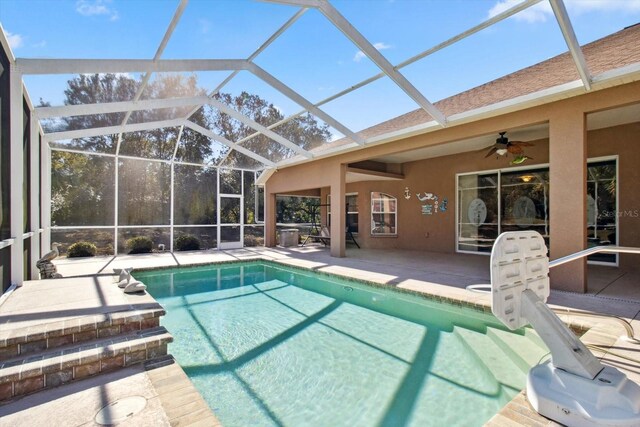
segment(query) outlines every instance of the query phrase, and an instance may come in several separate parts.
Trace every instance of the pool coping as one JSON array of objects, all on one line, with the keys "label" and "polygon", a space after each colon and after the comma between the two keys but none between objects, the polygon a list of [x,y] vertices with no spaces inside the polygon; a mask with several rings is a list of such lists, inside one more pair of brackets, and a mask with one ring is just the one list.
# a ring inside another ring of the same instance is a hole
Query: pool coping
[{"label": "pool coping", "polygon": [[[159,266],[135,269],[138,271],[150,271],[241,264],[261,263],[284,267],[304,272],[312,272],[327,277],[420,297],[433,302],[438,302],[469,309],[486,314],[492,314],[491,307],[490,294],[470,291],[461,288],[416,280],[402,281],[396,280],[378,281],[362,277],[372,273],[352,268],[340,267],[303,260],[273,259],[259,256],[248,260],[233,260],[204,263],[183,264],[178,266]],[[595,313],[552,305],[552,307],[566,309],[567,313],[557,314],[585,343],[598,346],[602,349],[591,349],[595,356],[603,360],[608,354],[609,350],[615,346],[619,351],[623,343],[621,337],[626,331],[617,320],[612,319],[616,316],[600,317]],[[522,390],[493,417],[484,426],[501,427],[518,425],[523,426],[556,426],[560,425],[536,412],[526,399],[526,391]],[[351,276],[339,270],[350,270]],[[599,317],[587,317],[595,315]],[[634,349],[628,349],[631,353]]]}]

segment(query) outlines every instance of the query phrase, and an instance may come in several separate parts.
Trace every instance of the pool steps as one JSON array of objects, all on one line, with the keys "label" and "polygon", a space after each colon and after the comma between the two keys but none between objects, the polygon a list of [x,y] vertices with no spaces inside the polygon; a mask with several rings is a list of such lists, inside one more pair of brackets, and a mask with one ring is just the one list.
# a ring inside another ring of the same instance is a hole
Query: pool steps
[{"label": "pool steps", "polygon": [[536,339],[532,337],[532,333],[519,335],[494,328],[488,326],[486,333],[482,333],[460,327],[454,326],[453,334],[459,338],[467,348],[477,359],[479,363],[498,383],[507,388],[509,393],[514,395],[525,387],[527,373],[531,366],[535,364],[548,353],[548,350],[540,346]]},{"label": "pool steps", "polygon": [[159,326],[159,319],[166,313],[158,303],[138,306],[136,310],[130,310],[85,316],[68,320],[45,323],[25,328],[18,328],[0,335],[0,402],[40,390],[57,386],[75,380],[140,363],[154,362],[167,354],[167,344],[173,340],[165,328]]},{"label": "pool steps", "polygon": [[165,314],[164,309],[157,303],[142,305],[138,305],[135,311],[122,311],[84,316],[68,320],[48,322],[30,327],[18,328],[0,332],[0,361],[17,356],[30,354],[72,343],[86,341],[103,337],[116,335],[136,330],[145,329],[159,326],[159,318]]},{"label": "pool steps", "polygon": [[487,330],[487,336],[491,337],[501,350],[510,356],[511,359],[522,371],[527,372],[532,367],[544,360],[549,353],[547,349],[539,345],[536,341],[527,339],[532,335],[525,337],[498,329],[489,327]]}]

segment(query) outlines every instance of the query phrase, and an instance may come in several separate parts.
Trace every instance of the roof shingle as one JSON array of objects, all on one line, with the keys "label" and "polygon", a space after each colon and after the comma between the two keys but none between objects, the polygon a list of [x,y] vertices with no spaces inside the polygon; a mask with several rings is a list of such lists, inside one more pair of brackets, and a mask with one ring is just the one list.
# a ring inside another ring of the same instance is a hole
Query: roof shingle
[{"label": "roof shingle", "polygon": [[[569,51],[560,55],[479,86],[436,102],[435,106],[447,116],[472,110],[574,81],[580,78]],[[594,75],[635,63],[640,62],[640,23],[585,45],[581,47],[590,72]],[[358,132],[365,139],[419,125],[433,120],[430,115],[420,108]],[[318,148],[322,150],[330,146],[334,147],[346,143],[348,139],[344,138]]]}]

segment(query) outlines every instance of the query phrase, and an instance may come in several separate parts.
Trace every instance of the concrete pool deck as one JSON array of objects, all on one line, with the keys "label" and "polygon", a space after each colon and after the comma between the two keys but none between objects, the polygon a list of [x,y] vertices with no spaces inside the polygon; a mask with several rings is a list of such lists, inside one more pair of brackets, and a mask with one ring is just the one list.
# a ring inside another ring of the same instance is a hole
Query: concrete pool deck
[{"label": "concrete pool deck", "polygon": [[[488,256],[458,255],[395,250],[368,250],[348,249],[346,258],[332,258],[322,245],[290,248],[248,248],[224,251],[208,251],[173,254],[169,253],[55,260],[58,271],[67,279],[77,277],[79,281],[91,283],[98,278],[112,282],[113,268],[132,267],[137,269],[261,259],[391,286],[407,291],[429,294],[432,298],[439,299],[485,311],[490,310],[489,295],[465,290],[468,284],[489,284]],[[202,400],[179,367],[175,364],[152,371],[130,371],[128,375],[108,374],[72,383],[24,397],[0,407],[0,416],[16,425],[35,417],[45,417],[49,413],[61,415],[69,402],[87,401],[87,405],[77,405],[77,415],[64,425],[95,425],[94,416],[99,404],[125,396],[130,380],[143,387],[138,394],[145,396],[149,403],[145,409],[151,418],[141,413],[137,423],[130,424],[133,418],[122,425],[216,425],[217,421],[211,412],[200,406]],[[590,294],[576,294],[553,291],[549,302],[554,305],[615,315],[628,319],[637,330],[640,326],[638,318],[640,310],[640,289],[636,289],[638,275],[603,266],[590,266]],[[564,320],[588,331],[583,337],[584,342],[601,345],[609,350],[596,352],[603,362],[618,367],[634,380],[640,382],[640,362],[635,363],[639,351],[637,347],[621,338],[626,332],[620,323],[612,320],[569,315],[563,315]],[[523,425],[528,426],[555,425],[533,411],[522,392],[486,425],[495,426]],[[104,393],[105,387],[123,392],[112,392],[105,401]],[[181,397],[190,386],[189,399]],[[154,417],[158,419],[152,424],[146,422]]]},{"label": "concrete pool deck", "polygon": [[[463,297],[468,300],[488,301],[488,297],[466,291],[464,287],[474,284],[490,284],[489,257],[485,256],[464,254],[449,254],[404,250],[383,250],[347,248],[347,256],[343,258],[330,257],[328,249],[320,245],[309,245],[304,247],[276,248],[255,247],[222,251],[215,250],[194,252],[158,253],[139,255],[120,255],[116,257],[101,257],[78,259],[59,259],[55,261],[58,270],[64,277],[111,274],[113,268],[133,267],[138,268],[149,268],[259,259],[268,259],[296,266],[315,270],[437,295],[449,295],[453,297]],[[622,271],[618,268],[591,264],[588,269],[589,292],[585,294],[556,291],[552,291],[549,303],[555,305],[619,316],[629,319],[640,318],[640,271],[634,272]]]}]

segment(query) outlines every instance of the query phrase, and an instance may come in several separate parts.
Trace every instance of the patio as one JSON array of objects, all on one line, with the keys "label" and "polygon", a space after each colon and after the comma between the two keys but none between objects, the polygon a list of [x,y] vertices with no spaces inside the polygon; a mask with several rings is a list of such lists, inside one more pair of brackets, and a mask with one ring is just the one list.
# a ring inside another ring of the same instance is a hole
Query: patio
[{"label": "patio", "polygon": [[[56,259],[57,270],[66,277],[111,274],[113,268],[147,268],[248,260],[259,258],[275,260],[288,264],[390,285],[436,295],[450,295],[473,301],[478,298],[489,300],[485,296],[463,289],[468,285],[489,283],[488,257],[464,254],[454,254],[392,249],[359,249],[348,247],[346,258],[331,257],[329,248],[319,244],[288,248],[278,247],[273,248],[259,247],[222,251],[211,251],[159,253],[140,255],[125,255],[79,259]],[[588,293],[582,294],[552,290],[550,303],[582,310],[587,310],[634,319],[640,319],[640,273],[606,266],[588,265]]]},{"label": "patio", "polygon": [[[405,290],[430,294],[434,298],[485,310],[490,308],[489,295],[465,290],[466,285],[489,283],[488,258],[482,256],[401,250],[348,249],[346,258],[331,258],[329,249],[319,244],[303,247],[247,248],[235,250],[145,254],[77,259],[57,259],[55,263],[65,278],[51,281],[31,281],[16,290],[0,306],[0,332],[25,329],[34,335],[41,328],[54,331],[54,325],[66,322],[65,329],[72,323],[82,331],[89,315],[98,327],[104,318],[115,319],[126,314],[128,308],[143,316],[148,312],[156,319],[163,314],[151,296],[126,296],[116,291],[112,269],[125,267],[146,268],[178,266],[263,259],[396,287]],[[78,381],[15,400],[0,408],[0,416],[16,424],[68,413],[63,408],[74,407],[69,416],[73,425],[94,425],[95,415],[105,405],[134,394],[142,396],[148,401],[145,408],[125,421],[123,425],[138,425],[152,419],[155,425],[218,425],[216,419],[178,365],[155,362],[160,367],[137,365],[108,374]],[[593,311],[627,318],[636,329],[640,326],[640,291],[634,287],[639,275],[604,266],[589,266],[590,292],[583,295],[553,290],[549,301],[554,306]],[[605,363],[618,367],[635,380],[640,379],[640,364],[621,357],[635,357],[637,350],[622,337],[624,331],[620,324],[610,319],[563,316],[564,321],[588,330],[582,340],[612,349],[612,353],[594,350]],[[493,426],[516,425],[554,425],[532,411],[521,393],[487,424]],[[33,291],[40,293],[34,304]],[[73,404],[83,400],[82,406]]]}]

